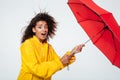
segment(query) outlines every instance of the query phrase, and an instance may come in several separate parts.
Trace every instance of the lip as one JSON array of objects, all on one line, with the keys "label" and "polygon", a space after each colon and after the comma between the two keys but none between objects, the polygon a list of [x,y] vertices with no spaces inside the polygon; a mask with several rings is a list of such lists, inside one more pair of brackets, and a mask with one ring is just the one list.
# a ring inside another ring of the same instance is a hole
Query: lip
[{"label": "lip", "polygon": [[47,37],[47,33],[41,33],[41,36],[45,38]]},{"label": "lip", "polygon": [[41,35],[46,35],[48,33],[41,33]]}]

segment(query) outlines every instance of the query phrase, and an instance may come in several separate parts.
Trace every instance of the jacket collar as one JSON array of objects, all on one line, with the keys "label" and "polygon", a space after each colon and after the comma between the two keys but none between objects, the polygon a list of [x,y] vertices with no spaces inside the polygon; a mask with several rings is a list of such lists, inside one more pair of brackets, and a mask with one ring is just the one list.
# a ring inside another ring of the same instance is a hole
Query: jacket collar
[{"label": "jacket collar", "polygon": [[45,43],[40,42],[38,38],[34,35],[33,38],[37,44],[38,43],[42,45],[45,44],[47,44],[47,41],[43,42]]}]

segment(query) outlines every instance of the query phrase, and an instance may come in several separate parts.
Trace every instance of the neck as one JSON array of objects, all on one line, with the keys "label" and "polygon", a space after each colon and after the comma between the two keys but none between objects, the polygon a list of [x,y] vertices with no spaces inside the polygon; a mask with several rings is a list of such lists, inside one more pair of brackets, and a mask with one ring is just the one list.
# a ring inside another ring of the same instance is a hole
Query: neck
[{"label": "neck", "polygon": [[47,42],[46,38],[45,40],[40,40],[39,38],[40,43],[42,43],[42,44]]}]

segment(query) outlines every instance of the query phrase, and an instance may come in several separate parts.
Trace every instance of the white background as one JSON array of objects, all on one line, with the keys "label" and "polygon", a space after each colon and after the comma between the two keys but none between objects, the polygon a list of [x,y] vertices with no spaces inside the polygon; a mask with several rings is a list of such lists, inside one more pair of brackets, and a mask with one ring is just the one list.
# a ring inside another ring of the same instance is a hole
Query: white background
[{"label": "white background", "polygon": [[[22,32],[23,27],[26,26],[34,15],[40,11],[40,8],[42,11],[46,11],[55,18],[58,23],[56,35],[54,38],[49,41],[53,46],[56,51],[60,56],[64,55],[65,52],[72,49],[75,45],[82,43],[89,39],[85,32],[84,31],[79,25],[76,20],[72,12],[67,4],[67,0],[0,0],[0,80],[16,80],[17,77],[20,69],[21,61],[19,49]],[[51,80],[120,80],[120,69],[110,63],[109,61],[98,48],[92,44],[91,40],[83,49],[82,52],[76,55],[76,62],[75,62],[71,65],[70,66],[70,71],[69,71],[65,68],[62,70],[53,75],[53,79]],[[113,13],[114,17],[120,25],[120,8],[118,7],[120,4],[120,0],[94,0],[98,5],[107,10]]]}]

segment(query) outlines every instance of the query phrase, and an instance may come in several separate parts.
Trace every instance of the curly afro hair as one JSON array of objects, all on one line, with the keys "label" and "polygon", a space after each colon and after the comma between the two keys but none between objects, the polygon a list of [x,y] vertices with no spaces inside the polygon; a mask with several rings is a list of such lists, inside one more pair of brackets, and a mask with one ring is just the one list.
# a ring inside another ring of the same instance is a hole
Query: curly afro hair
[{"label": "curly afro hair", "polygon": [[53,17],[51,16],[46,12],[42,12],[38,13],[35,17],[33,17],[29,24],[26,28],[23,34],[21,42],[22,43],[27,39],[32,38],[30,37],[34,37],[32,36],[36,34],[32,31],[32,28],[35,27],[37,22],[40,21],[46,21],[48,26],[48,32],[47,41],[50,37],[51,38],[55,35],[56,27],[57,29],[56,25],[57,27],[57,23]]}]

